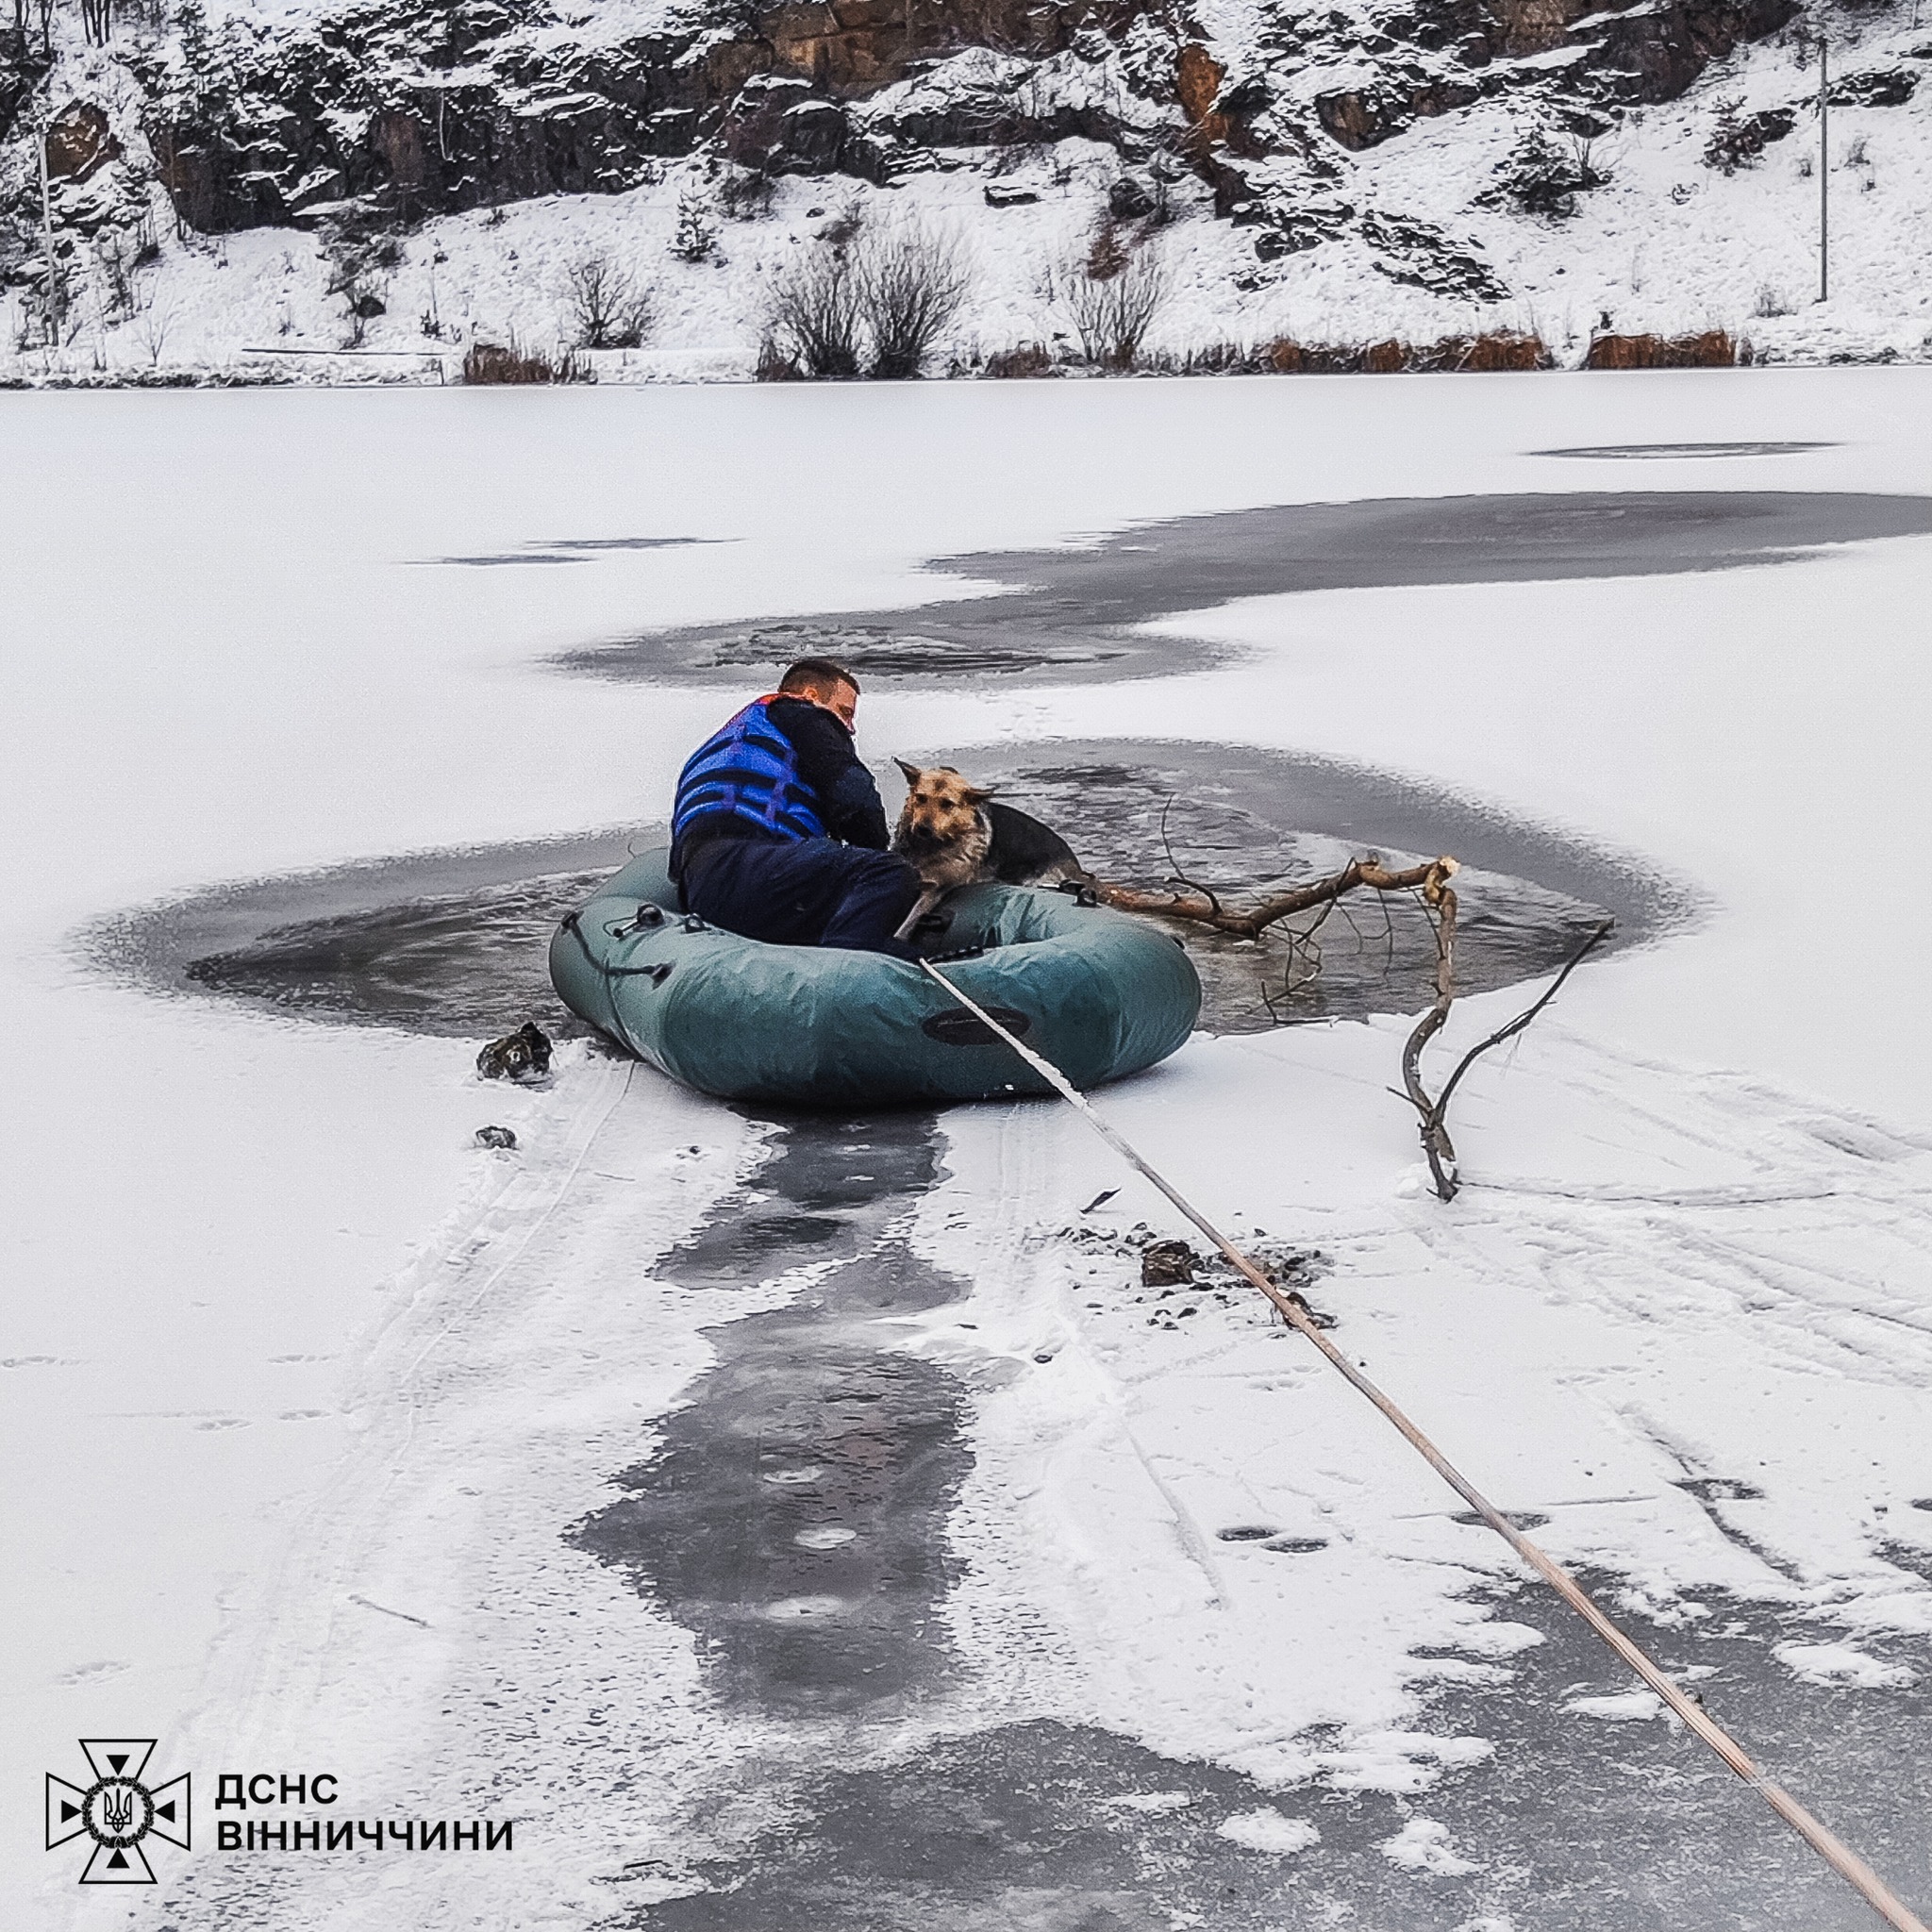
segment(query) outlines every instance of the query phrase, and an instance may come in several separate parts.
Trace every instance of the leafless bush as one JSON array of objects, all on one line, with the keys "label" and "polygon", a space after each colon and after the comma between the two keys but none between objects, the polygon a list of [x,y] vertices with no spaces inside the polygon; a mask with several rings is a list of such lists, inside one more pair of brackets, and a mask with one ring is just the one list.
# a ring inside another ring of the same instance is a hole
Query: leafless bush
[{"label": "leafless bush", "polygon": [[1045,344],[1038,341],[1015,345],[989,356],[984,366],[984,374],[991,378],[1010,379],[1038,377],[1052,375],[1054,368],[1054,358]]},{"label": "leafless bush", "polygon": [[872,352],[870,375],[875,378],[901,379],[918,376],[925,353],[958,312],[970,286],[969,269],[959,242],[954,235],[909,224],[895,230],[871,232],[859,242],[853,267],[858,307]]},{"label": "leafless bush", "polygon": [[1712,329],[1694,335],[1675,336],[1599,334],[1592,337],[1584,366],[1591,370],[1685,368],[1738,366],[1746,359],[1743,346],[1725,330]]},{"label": "leafless bush", "polygon": [[151,300],[134,315],[131,325],[135,340],[147,355],[150,368],[158,367],[168,337],[175,318],[175,310],[172,303]]},{"label": "leafless bush", "polygon": [[861,288],[850,252],[820,242],[801,249],[776,276],[770,300],[767,333],[775,353],[788,356],[807,376],[822,379],[855,378],[860,372]]},{"label": "leafless bush", "polygon": [[608,253],[586,253],[566,266],[563,280],[570,330],[574,345],[587,350],[640,347],[653,322],[650,293],[625,266]]},{"label": "leafless bush", "polygon": [[754,169],[735,165],[727,168],[719,179],[717,191],[718,205],[727,218],[741,221],[755,220],[769,213],[774,192],[774,185],[770,175],[761,168]]},{"label": "leafless bush", "polygon": [[759,382],[786,382],[805,379],[805,375],[794,357],[788,352],[772,334],[768,333],[761,339],[753,378]]},{"label": "leafless bush", "polygon": [[1094,230],[1086,259],[1086,275],[1094,282],[1110,280],[1126,270],[1131,258],[1131,243],[1124,219],[1110,211],[1101,218]]},{"label": "leafless bush", "polygon": [[1071,321],[1087,360],[1098,367],[1120,371],[1132,368],[1149,326],[1167,297],[1168,280],[1163,261],[1144,246],[1114,274],[1097,280],[1084,263],[1059,275],[1057,297]]},{"label": "leafless bush", "polygon": [[522,351],[513,341],[508,345],[475,342],[464,357],[462,381],[470,385],[538,385],[576,382],[590,379],[587,367],[568,351],[555,358],[541,351]]},{"label": "leafless bush", "polygon": [[134,245],[129,238],[109,229],[96,243],[96,258],[103,289],[103,312],[109,320],[128,317],[144,306],[149,294],[136,275],[134,260]]},{"label": "leafless bush", "polygon": [[1793,312],[1794,305],[1783,290],[1768,281],[1758,285],[1752,312],[1756,319],[1772,319],[1785,316]]}]

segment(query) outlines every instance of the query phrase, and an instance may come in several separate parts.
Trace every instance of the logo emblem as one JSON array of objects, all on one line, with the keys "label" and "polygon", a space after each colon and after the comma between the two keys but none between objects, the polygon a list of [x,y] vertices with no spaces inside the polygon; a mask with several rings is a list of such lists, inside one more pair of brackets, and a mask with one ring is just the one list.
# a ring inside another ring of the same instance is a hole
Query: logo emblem
[{"label": "logo emblem", "polygon": [[79,1740],[93,1778],[86,1788],[48,1774],[46,1777],[46,1840],[49,1851],[85,1834],[94,1846],[78,1882],[84,1884],[153,1884],[157,1881],[141,1845],[149,1835],[187,1849],[191,1846],[191,1779],[186,1773],[152,1790],[142,1778],[157,1740]]}]

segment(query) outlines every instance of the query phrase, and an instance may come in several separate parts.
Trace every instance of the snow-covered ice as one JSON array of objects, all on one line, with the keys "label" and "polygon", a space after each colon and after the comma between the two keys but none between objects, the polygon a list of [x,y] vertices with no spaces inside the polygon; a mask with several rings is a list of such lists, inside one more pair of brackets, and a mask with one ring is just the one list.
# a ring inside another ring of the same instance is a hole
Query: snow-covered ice
[{"label": "snow-covered ice", "polygon": [[[1150,1327],[1123,1271],[1058,1236],[1107,1188],[1106,1225],[1181,1231],[1069,1113],[1035,1104],[944,1116],[945,1174],[911,1206],[907,1239],[966,1291],[881,1332],[971,1388],[971,1466],[947,1531],[961,1573],[941,1611],[959,1671],[898,1725],[809,1728],[710,1702],[691,1633],[563,1538],[717,1353],[702,1327],[786,1304],[811,1277],[699,1291],[645,1277],[771,1151],[741,1117],[573,1045],[547,1091],[481,1089],[463,1042],[314,1024],[105,979],[75,940],[102,917],[226,879],[649,821],[727,694],[562,676],[544,658],[650,626],[891,607],[957,591],[920,561],[1270,501],[1638,487],[1630,466],[1530,454],[1603,443],[1762,441],[1823,445],[1725,465],[1737,488],[1927,491],[1926,375],[1849,371],[1707,375],[803,390],[9,396],[3,424],[8,824],[0,950],[16,1033],[3,1148],[8,1181],[7,1816],[31,1820],[79,1736],[154,1734],[211,1800],[219,1771],[333,1771],[357,1816],[516,1816],[513,1859],[227,1868],[211,1849],[179,1858],[130,1922],[353,1926],[593,1924],[618,1907],[692,1893],[792,1802],[734,1778],[804,1752],[867,1766],[1020,1720],[1098,1726],[1282,1793],[1281,1869],[1335,1854],[1324,1804],[1438,1800],[1496,1759],[1492,1739],[1432,1720],[1437,1689],[1507,1690],[1540,1634],[1496,1597],[1511,1560],[1356,1396],[1247,1306]],[[1682,885],[1699,918],[1586,969],[1525,1039],[1473,1074],[1457,1107],[1467,1192],[1446,1208],[1415,1185],[1414,1128],[1389,1092],[1401,1017],[1195,1041],[1103,1109],[1217,1218],[1323,1249],[1339,1336],[1498,1501],[1666,1629],[1760,1604],[1783,1619],[1786,1682],[1884,1697],[1932,1630],[1932,1473],[1925,1464],[1932,1038],[1914,1021],[1932,917],[1913,872],[1932,829],[1922,775],[1926,539],[1897,539],[1744,572],[1268,597],[1184,623],[1241,651],[1210,670],[1107,686],[867,691],[867,753],[1112,734],[1259,744],[1393,771],[1609,849]],[[1422,1888],[1489,1883],[1486,1849],[1461,1819],[1398,1829],[1383,1862]],[[70,1869],[15,1830],[3,1878],[8,1924],[88,1923]],[[1156,1807],[1170,1778],[1118,1815],[1257,1841],[1254,1807]],[[485,571],[441,560],[638,536],[697,541]],[[1508,991],[1458,1008],[1445,1055],[1517,1009]],[[1607,1667],[1565,1704],[1601,1718],[1629,1686]],[[1710,488],[1710,464],[1659,460],[1641,487]],[[518,1158],[473,1147],[483,1119],[516,1128]],[[1286,1547],[1217,1535],[1265,1524]]]}]

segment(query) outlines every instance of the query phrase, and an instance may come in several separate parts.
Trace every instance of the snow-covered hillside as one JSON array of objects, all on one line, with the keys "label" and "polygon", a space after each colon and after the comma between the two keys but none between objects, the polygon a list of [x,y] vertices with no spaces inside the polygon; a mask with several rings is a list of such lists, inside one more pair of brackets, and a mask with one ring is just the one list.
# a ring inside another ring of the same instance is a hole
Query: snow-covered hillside
[{"label": "snow-covered hillside", "polygon": [[735,0],[270,0],[210,16],[197,0],[158,0],[133,14],[25,12],[0,46],[0,379],[453,379],[475,341],[581,357],[599,380],[743,375],[797,356],[771,311],[774,289],[870,245],[942,259],[958,291],[923,349],[925,373],[1029,373],[1092,360],[1081,306],[1108,290],[1148,308],[1135,367],[1264,365],[1271,343],[1435,342],[1501,329],[1539,337],[1558,365],[1581,360],[1593,333],[1725,331],[1761,358],[1918,358],[1929,329],[1919,263],[1932,204],[1932,146],[1919,90],[1932,49],[1904,6],[1829,9],[1832,299],[1818,297],[1818,23],[1781,0],[1722,0],[1693,11],[1670,0],[1586,14],[1581,0],[1204,0],[1191,12],[1087,0],[851,0],[762,8]]}]

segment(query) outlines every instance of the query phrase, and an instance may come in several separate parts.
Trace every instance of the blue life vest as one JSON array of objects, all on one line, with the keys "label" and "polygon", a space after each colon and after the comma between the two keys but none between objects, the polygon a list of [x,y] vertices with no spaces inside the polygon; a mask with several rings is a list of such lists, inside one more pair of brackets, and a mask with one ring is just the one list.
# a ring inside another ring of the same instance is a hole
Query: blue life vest
[{"label": "blue life vest", "polygon": [[795,746],[768,717],[769,696],[755,701],[738,713],[691,757],[680,774],[674,806],[673,837],[675,844],[697,821],[718,813],[738,817],[789,841],[827,836],[814,794],[799,776]]}]

